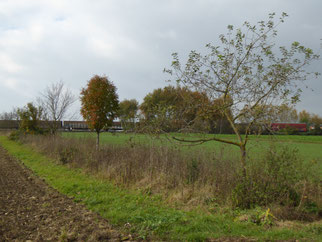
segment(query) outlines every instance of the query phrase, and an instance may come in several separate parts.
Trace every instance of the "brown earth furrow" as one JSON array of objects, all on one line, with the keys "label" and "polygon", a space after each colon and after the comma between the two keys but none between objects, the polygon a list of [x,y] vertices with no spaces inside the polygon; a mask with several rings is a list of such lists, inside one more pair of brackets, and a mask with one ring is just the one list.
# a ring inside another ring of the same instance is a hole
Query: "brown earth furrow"
[{"label": "brown earth furrow", "polygon": [[33,175],[30,171],[7,154],[8,153],[0,146],[0,241],[59,241],[119,241],[121,237],[119,233],[112,229],[108,222],[96,214],[87,210],[81,205],[75,203],[70,199],[49,187],[40,179]]}]

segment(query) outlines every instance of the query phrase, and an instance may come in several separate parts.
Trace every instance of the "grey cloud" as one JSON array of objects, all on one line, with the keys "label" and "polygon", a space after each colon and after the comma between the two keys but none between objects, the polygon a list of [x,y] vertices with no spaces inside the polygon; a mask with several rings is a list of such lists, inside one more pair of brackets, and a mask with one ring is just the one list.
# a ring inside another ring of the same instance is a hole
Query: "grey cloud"
[{"label": "grey cloud", "polygon": [[[256,22],[266,18],[269,12],[287,12],[291,16],[279,29],[278,45],[286,45],[296,40],[312,48],[316,51],[321,51],[320,42],[322,35],[322,17],[319,11],[322,7],[322,2],[316,0],[302,1],[296,0],[274,1],[260,1],[252,0],[242,1],[234,0],[224,1],[201,0],[197,1],[177,0],[153,1],[149,0],[103,1],[65,1],[61,0],[51,1],[29,1],[29,5],[22,1],[12,0],[0,5],[0,75],[0,85],[1,93],[0,111],[9,111],[12,106],[23,106],[52,82],[63,80],[78,94],[80,90],[94,74],[106,74],[112,79],[118,88],[120,98],[136,98],[140,100],[155,88],[167,85],[165,81],[169,77],[162,73],[163,68],[171,65],[171,52],[178,52],[184,59],[190,50],[204,51],[204,45],[210,42],[218,43],[218,34],[225,33],[228,23],[239,27],[245,20]],[[317,105],[321,100],[321,79],[309,81],[315,92],[303,91],[303,101],[297,109],[305,109],[322,115],[322,109]],[[321,69],[321,61],[315,65]]]}]

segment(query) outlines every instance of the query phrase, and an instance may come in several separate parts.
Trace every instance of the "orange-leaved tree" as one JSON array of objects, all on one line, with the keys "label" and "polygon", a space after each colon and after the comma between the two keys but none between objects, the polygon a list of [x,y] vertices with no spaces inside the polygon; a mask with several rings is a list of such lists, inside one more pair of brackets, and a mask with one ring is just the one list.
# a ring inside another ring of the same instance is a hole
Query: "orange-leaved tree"
[{"label": "orange-leaved tree", "polygon": [[97,134],[97,140],[96,144],[97,150],[99,147],[99,135],[103,128],[107,127],[112,125],[113,121],[116,116],[119,106],[118,96],[116,92],[116,88],[114,84],[105,76],[100,76],[96,75],[91,78],[87,84],[87,87],[82,89],[80,96],[81,104],[81,113],[83,117],[87,123],[90,129],[94,130]]}]

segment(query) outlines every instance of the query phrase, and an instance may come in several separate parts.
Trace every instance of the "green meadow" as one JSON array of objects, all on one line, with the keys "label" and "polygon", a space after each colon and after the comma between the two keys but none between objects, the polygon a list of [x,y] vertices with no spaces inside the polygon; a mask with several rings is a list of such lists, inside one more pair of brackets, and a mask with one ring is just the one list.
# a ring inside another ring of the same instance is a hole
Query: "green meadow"
[{"label": "green meadow", "polygon": [[[174,136],[186,139],[191,139],[210,138],[214,136],[210,134],[203,135],[199,134],[175,134],[175,133],[157,136],[151,136],[142,134],[122,133],[116,133],[114,134],[106,132],[100,134],[100,138],[101,144],[117,145],[142,144],[148,145],[152,143],[155,144],[168,145],[182,149],[186,152],[203,149],[212,152],[222,152],[227,154],[225,155],[235,156],[239,156],[239,148],[235,146],[214,141],[210,141],[202,144],[194,145],[186,143],[181,143],[174,140],[171,138]],[[321,166],[322,170],[322,136],[290,135],[265,135],[259,136],[253,135],[249,137],[248,150],[248,157],[256,157],[261,156],[272,144],[278,147],[287,146],[298,151],[299,155],[307,162],[318,162]],[[88,138],[93,139],[96,137],[96,133],[90,132],[66,132],[62,134],[64,137],[84,139]],[[216,135],[216,137],[232,140],[236,139],[236,135]]]}]

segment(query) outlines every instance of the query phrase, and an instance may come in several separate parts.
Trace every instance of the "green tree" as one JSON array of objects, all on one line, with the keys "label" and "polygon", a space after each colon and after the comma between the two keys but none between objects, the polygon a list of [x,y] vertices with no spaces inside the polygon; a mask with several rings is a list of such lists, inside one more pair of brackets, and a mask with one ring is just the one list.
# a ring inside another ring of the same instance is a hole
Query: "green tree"
[{"label": "green tree", "polygon": [[134,129],[137,116],[137,114],[139,107],[138,101],[134,99],[128,100],[126,99],[121,102],[120,101],[119,108],[118,117],[120,118],[122,125],[123,129],[127,130]]},{"label": "green tree", "polygon": [[[266,21],[261,21],[255,26],[246,21],[243,26],[235,30],[232,25],[228,25],[228,34],[219,36],[221,44],[217,46],[212,44],[205,45],[209,51],[205,56],[192,50],[186,63],[183,67],[177,53],[173,54],[172,68],[164,71],[173,76],[177,82],[193,90],[197,90],[206,93],[211,100],[221,98],[223,103],[219,110],[225,116],[237,137],[237,141],[230,140],[215,136],[211,138],[196,140],[188,140],[176,139],[185,142],[198,142],[217,141],[237,146],[240,150],[241,164],[243,172],[243,177],[246,177],[246,147],[252,127],[258,125],[264,114],[264,110],[260,108],[269,105],[279,105],[283,103],[295,103],[299,101],[301,91],[297,85],[299,81],[305,81],[311,74],[316,75],[320,73],[310,73],[304,68],[319,57],[312,50],[301,45],[297,42],[293,42],[289,48],[282,46],[277,49],[274,40],[277,35],[277,26],[284,21],[287,14],[283,13],[276,24],[273,12]],[[243,136],[237,121],[247,116],[251,117],[245,129]]]},{"label": "green tree", "polygon": [[[188,127],[199,130],[203,129],[205,130],[209,128],[209,124],[208,120],[212,115],[208,97],[203,93],[196,91],[190,91],[189,89],[182,87],[167,86],[167,87],[156,89],[151,93],[147,94],[142,103],[140,108],[145,118],[145,122],[149,125],[154,126],[154,130],[165,131],[163,132],[175,131],[179,131]],[[202,103],[208,103],[206,105]]]},{"label": "green tree", "polygon": [[39,125],[40,120],[42,119],[43,111],[41,107],[37,107],[32,104],[34,103],[29,103],[23,108],[18,108],[17,113],[18,115],[20,120],[20,124],[19,129],[25,133],[30,134],[42,133],[42,130]]},{"label": "green tree", "polygon": [[119,108],[118,96],[116,92],[116,88],[112,82],[108,80],[107,76],[101,76],[95,75],[87,82],[87,87],[82,89],[80,96],[81,104],[81,113],[84,119],[87,123],[89,127],[97,133],[97,139],[96,146],[99,150],[99,136],[102,129],[106,127],[111,126]]},{"label": "green tree", "polygon": [[178,129],[178,126],[175,127],[176,121],[176,108],[181,100],[181,96],[179,94],[179,89],[172,86],[167,86],[167,87],[155,89],[152,93],[148,93],[144,98],[142,104],[140,105],[140,109],[145,119],[140,123],[144,123],[146,128],[151,126],[154,132],[169,131],[174,131]]},{"label": "green tree", "polygon": [[169,114],[170,115],[172,107],[175,106],[178,101],[179,96],[177,91],[175,87],[171,86],[167,86],[167,87],[155,89],[152,93],[148,93],[144,98],[143,102],[140,106],[140,108],[146,120],[155,119],[160,112],[160,109],[167,109],[167,110]]}]

